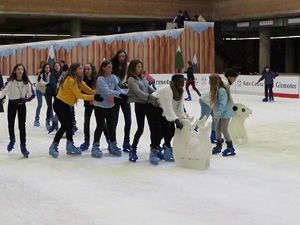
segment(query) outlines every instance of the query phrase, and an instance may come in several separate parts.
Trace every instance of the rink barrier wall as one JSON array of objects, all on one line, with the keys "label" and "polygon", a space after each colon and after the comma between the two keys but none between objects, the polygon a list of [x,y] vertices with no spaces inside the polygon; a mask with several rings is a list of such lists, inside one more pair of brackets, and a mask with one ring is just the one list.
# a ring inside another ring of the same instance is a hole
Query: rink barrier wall
[{"label": "rink barrier wall", "polygon": [[215,69],[214,23],[186,22],[184,28],[178,29],[158,31],[140,32],[102,36],[94,36],[82,38],[78,38],[50,41],[0,46],[0,71],[4,75],[10,75],[16,63],[22,63],[25,67],[28,74],[36,74],[41,61],[46,62],[51,48],[51,55],[55,56],[56,61],[64,60],[69,66],[73,62],[78,62],[84,64],[89,62],[93,62],[98,70],[103,59],[111,59],[119,49],[123,49],[127,52],[129,62],[133,59],[140,59],[143,63],[144,70],[150,73],[171,73],[175,71],[175,58],[178,47],[180,47],[184,64],[185,66],[188,61],[193,61],[194,57],[201,73],[213,73]]},{"label": "rink barrier wall", "polygon": [[[299,98],[300,77],[294,76],[284,75],[286,76],[278,76],[274,81],[274,87],[273,89],[275,97],[292,98]],[[264,80],[258,84],[255,83],[259,80],[260,76],[252,75],[239,75],[235,83],[231,87],[231,93],[238,94],[248,94],[259,95],[264,96]],[[197,89],[201,92],[206,91],[209,87],[209,74],[194,74],[195,78],[195,82]],[[155,80],[155,84],[158,89],[165,85],[170,83],[173,74],[150,74]],[[34,87],[37,82],[37,76],[33,75],[29,77]],[[3,78],[5,82],[9,76],[5,76]],[[185,78],[188,77],[184,73]],[[193,89],[190,87],[190,91]]]}]

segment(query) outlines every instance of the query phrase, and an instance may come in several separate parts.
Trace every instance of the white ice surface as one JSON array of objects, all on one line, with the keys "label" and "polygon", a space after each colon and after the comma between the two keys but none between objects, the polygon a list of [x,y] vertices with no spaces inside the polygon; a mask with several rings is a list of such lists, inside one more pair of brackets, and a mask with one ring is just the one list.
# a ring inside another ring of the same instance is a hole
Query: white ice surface
[{"label": "white ice surface", "polygon": [[[108,224],[153,225],[161,224],[196,225],[253,225],[287,225],[300,224],[300,99],[275,98],[275,103],[261,103],[263,96],[233,95],[236,103],[243,103],[253,110],[253,114],[245,121],[249,139],[248,145],[235,145],[237,156],[224,158],[220,155],[212,155],[210,168],[204,171],[178,168],[171,162],[162,161],[157,167],[148,163],[149,145],[149,130],[147,124],[138,148],[139,160],[135,163],[129,162],[126,153],[121,157],[110,156],[106,151],[107,144],[102,136],[101,146],[104,153],[103,158],[98,159],[90,157],[90,150],[79,156],[73,157],[65,154],[65,139],[60,140],[60,155],[57,160],[48,155],[48,149],[55,135],[48,135],[44,125],[46,105],[44,100],[41,115],[41,128],[32,127],[37,103],[36,99],[27,104],[27,147],[30,152],[28,160],[22,157],[19,146],[19,136],[16,122],[16,129],[17,142],[13,151],[7,154],[8,135],[6,113],[0,113],[0,225],[57,225],[104,225]],[[81,101],[76,108],[76,114],[79,130],[74,137],[76,146],[83,142],[83,107]],[[201,114],[196,93],[192,92],[193,101],[185,103],[187,111],[197,117]],[[120,115],[117,137],[120,148],[123,138],[123,116]],[[135,114],[132,107],[132,118],[131,141],[136,130]],[[91,131],[92,136],[95,125],[93,123]]]}]

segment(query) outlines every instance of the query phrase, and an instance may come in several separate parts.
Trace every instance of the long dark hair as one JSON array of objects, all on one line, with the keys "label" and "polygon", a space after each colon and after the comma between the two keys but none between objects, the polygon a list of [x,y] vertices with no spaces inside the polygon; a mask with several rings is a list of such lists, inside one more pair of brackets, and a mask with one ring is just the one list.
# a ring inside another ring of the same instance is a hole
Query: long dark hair
[{"label": "long dark hair", "polygon": [[22,66],[24,70],[22,77],[22,80],[24,84],[26,84],[30,83],[30,81],[27,75],[26,69],[25,68],[23,64],[16,64],[8,80],[11,81],[15,80],[14,79],[16,80],[17,78],[16,71],[19,66]]},{"label": "long dark hair", "polygon": [[41,71],[38,77],[38,81],[40,81],[41,77],[40,75],[42,74],[42,78],[44,82],[45,81],[46,83],[47,78],[46,80],[45,67],[48,65],[50,68],[50,73],[51,71],[51,67],[49,63],[45,63],[44,66],[43,66]]},{"label": "long dark hair", "polygon": [[79,67],[83,64],[79,63],[72,63],[67,72],[66,71],[66,75],[62,78],[60,86],[61,87],[63,88],[64,81],[69,77],[72,77],[75,81],[75,83],[77,83],[79,88],[81,88],[82,82],[82,77],[80,81],[79,79],[78,81],[76,71],[78,67]]},{"label": "long dark hair", "polygon": [[[92,63],[88,63],[85,65],[90,65],[91,67],[92,73],[91,71],[91,76],[92,80],[94,80],[96,75],[97,75],[97,73],[95,65]],[[84,81],[88,79],[85,73],[85,66],[84,69],[84,78],[83,79]]]},{"label": "long dark hair", "polygon": [[107,67],[106,66],[113,63],[109,60],[105,60],[101,63],[100,68],[98,74],[96,75],[94,79],[94,83],[93,88],[96,89],[97,80],[99,76],[103,76],[104,74],[104,73],[103,67]]},{"label": "long dark hair", "polygon": [[136,79],[139,78],[143,78],[143,73],[139,74],[136,74],[136,68],[137,64],[141,63],[142,67],[143,65],[143,64],[140,60],[136,59],[135,59],[131,60],[131,61],[128,67],[127,74],[127,81],[129,77],[132,77]]},{"label": "long dark hair", "polygon": [[[53,75],[56,80],[57,80],[62,73],[62,68],[59,62],[55,62],[53,65],[51,74]],[[60,66],[60,70],[58,71],[55,70],[55,66],[57,64]]]},{"label": "long dark hair", "polygon": [[[120,50],[118,50],[116,54],[115,54],[111,60],[113,68],[112,70],[112,74],[115,74],[121,81],[125,78],[126,74],[127,67],[128,57],[127,53],[122,49]],[[125,54],[125,58],[124,62],[120,65],[120,63],[118,59],[118,57],[120,53],[124,53]]]}]

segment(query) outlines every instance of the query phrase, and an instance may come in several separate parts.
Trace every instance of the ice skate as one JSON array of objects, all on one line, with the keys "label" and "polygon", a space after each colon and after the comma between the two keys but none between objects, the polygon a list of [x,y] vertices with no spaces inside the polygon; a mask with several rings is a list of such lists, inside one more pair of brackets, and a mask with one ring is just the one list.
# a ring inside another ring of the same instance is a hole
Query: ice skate
[{"label": "ice skate", "polygon": [[28,150],[26,149],[26,145],[25,144],[21,144],[20,147],[21,147],[21,151],[24,157],[27,158],[28,158],[29,153],[30,154]]},{"label": "ice skate", "polygon": [[269,98],[269,102],[274,102],[274,97],[273,96]]},{"label": "ice skate", "polygon": [[211,132],[210,139],[212,144],[213,144],[217,143],[215,131],[212,130]]},{"label": "ice skate", "polygon": [[58,143],[53,141],[49,148],[49,156],[50,154],[53,158],[57,158],[59,156],[58,147]]},{"label": "ice skate", "polygon": [[129,153],[130,151],[131,146],[128,142],[124,142],[123,145],[123,152]]},{"label": "ice skate", "polygon": [[136,162],[138,159],[138,157],[136,153],[136,149],[131,148],[129,154],[129,161],[134,162]]},{"label": "ice skate", "polygon": [[163,147],[160,147],[160,146],[157,148],[158,152],[158,156],[160,160],[164,160],[165,159],[163,151],[164,147],[164,144]]},{"label": "ice skate", "polygon": [[232,141],[226,141],[227,147],[222,153],[222,156],[231,156],[236,155],[235,150],[233,146]]},{"label": "ice skate", "polygon": [[219,140],[217,140],[217,144],[212,150],[212,154],[217,154],[221,152],[222,148],[222,142]]},{"label": "ice skate", "polygon": [[117,156],[121,156],[122,154],[122,153],[121,149],[117,147],[117,145],[116,141],[109,143],[109,147],[108,150],[110,154]]},{"label": "ice skate", "polygon": [[67,154],[70,155],[81,155],[82,153],[81,149],[75,146],[74,147],[74,142],[68,141],[67,141],[66,150],[67,150]]},{"label": "ice skate", "polygon": [[151,149],[150,153],[149,158],[150,163],[154,165],[158,165],[158,164],[160,160],[160,158],[158,156],[158,150],[156,149]]},{"label": "ice skate", "polygon": [[103,154],[99,147],[100,147],[100,143],[98,142],[97,142],[93,144],[91,151],[91,155],[92,157],[101,158]]},{"label": "ice skate", "polygon": [[172,147],[168,147],[170,148],[165,148],[164,151],[164,159],[167,161],[174,161],[173,151]]},{"label": "ice skate", "polygon": [[39,119],[40,118],[35,118],[34,125],[34,126],[39,127],[40,126]]},{"label": "ice skate", "polygon": [[188,97],[184,99],[187,101],[192,101],[191,96],[192,95],[188,95]]},{"label": "ice skate", "polygon": [[261,100],[264,102],[268,102],[268,98],[265,98]]},{"label": "ice skate", "polygon": [[14,138],[11,140],[10,141],[7,147],[8,152],[10,152],[14,147],[15,142],[15,138]]},{"label": "ice skate", "polygon": [[90,143],[90,141],[85,141],[84,143],[80,145],[80,149],[83,151],[84,151],[88,150]]}]

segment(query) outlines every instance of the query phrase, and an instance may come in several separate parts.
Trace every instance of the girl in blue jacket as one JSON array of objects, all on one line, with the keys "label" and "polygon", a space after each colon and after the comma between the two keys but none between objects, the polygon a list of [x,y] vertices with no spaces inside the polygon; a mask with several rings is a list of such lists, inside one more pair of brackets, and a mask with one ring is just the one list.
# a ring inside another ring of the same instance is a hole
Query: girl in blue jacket
[{"label": "girl in blue jacket", "polygon": [[102,152],[99,148],[100,145],[99,142],[104,126],[106,120],[108,128],[109,134],[109,145],[108,149],[111,154],[117,156],[122,156],[122,151],[117,147],[116,136],[116,126],[114,109],[115,105],[114,100],[115,97],[123,99],[125,101],[127,101],[127,96],[125,92],[119,86],[119,81],[117,77],[112,74],[112,62],[108,60],[104,60],[100,66],[99,74],[95,78],[96,83],[95,86],[95,94],[100,94],[103,99],[101,102],[94,100],[94,111],[96,119],[97,125],[94,135],[94,141],[92,149],[92,157],[102,158]]},{"label": "girl in blue jacket", "polygon": [[216,126],[216,133],[217,145],[212,150],[212,154],[216,154],[221,152],[222,148],[222,142],[221,133],[222,133],[226,142],[227,147],[222,153],[223,156],[228,156],[236,154],[228,131],[228,127],[231,117],[233,117],[233,101],[231,97],[230,92],[228,88],[222,81],[221,77],[217,74],[213,74],[209,76],[210,86],[211,104],[213,107],[213,115]]}]

